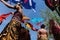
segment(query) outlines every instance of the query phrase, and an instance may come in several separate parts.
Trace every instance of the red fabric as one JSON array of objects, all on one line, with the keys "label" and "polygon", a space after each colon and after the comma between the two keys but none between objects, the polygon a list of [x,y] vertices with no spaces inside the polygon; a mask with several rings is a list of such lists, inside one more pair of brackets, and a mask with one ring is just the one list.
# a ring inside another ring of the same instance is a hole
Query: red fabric
[{"label": "red fabric", "polygon": [[35,25],[40,26],[42,22],[39,22]]},{"label": "red fabric", "polygon": [[38,31],[38,29],[34,28],[31,29],[34,31]]},{"label": "red fabric", "polygon": [[52,33],[55,34],[60,33],[60,26],[58,27],[59,26],[56,26],[52,27]]},{"label": "red fabric", "polygon": [[50,0],[45,0],[50,4],[48,5],[53,6]]},{"label": "red fabric", "polygon": [[60,32],[60,26],[56,21],[52,20],[50,22],[50,26],[52,27],[50,27],[53,34],[59,34]]},{"label": "red fabric", "polygon": [[45,0],[45,4],[53,11],[55,10],[55,7],[54,7],[52,2],[50,1],[52,0]]},{"label": "red fabric", "polygon": [[4,14],[0,15],[0,22],[1,22],[5,19],[11,14],[13,14],[11,12],[7,14]]}]

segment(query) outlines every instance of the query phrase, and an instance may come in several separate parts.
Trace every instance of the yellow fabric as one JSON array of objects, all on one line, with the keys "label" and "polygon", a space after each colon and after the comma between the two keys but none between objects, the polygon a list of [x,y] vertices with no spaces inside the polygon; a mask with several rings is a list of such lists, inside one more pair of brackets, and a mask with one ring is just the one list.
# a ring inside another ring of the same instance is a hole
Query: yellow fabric
[{"label": "yellow fabric", "polygon": [[25,16],[23,16],[22,20],[30,20],[30,18]]},{"label": "yellow fabric", "polygon": [[25,23],[26,27],[29,27],[27,28],[31,29],[30,25],[27,23]]}]

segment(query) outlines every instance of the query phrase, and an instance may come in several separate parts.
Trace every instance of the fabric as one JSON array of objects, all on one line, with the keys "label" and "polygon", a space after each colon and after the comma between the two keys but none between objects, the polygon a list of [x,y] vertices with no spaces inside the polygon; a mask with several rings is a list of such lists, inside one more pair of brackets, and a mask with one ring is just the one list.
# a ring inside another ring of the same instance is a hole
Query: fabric
[{"label": "fabric", "polygon": [[28,22],[25,23],[26,27],[27,27],[32,30],[35,31],[39,30],[35,28],[34,28],[32,24]]},{"label": "fabric", "polygon": [[[2,37],[0,38],[1,40],[32,40],[30,39],[30,34],[29,34],[29,31],[24,28],[21,26],[21,23],[18,21],[14,19],[11,20],[11,22],[9,22],[9,24],[6,26],[7,28],[4,30],[4,32],[1,34],[2,35]],[[6,35],[2,35],[2,34],[7,33]],[[5,31],[6,31],[6,32]]]},{"label": "fabric", "polygon": [[60,40],[60,34],[56,34],[54,35],[53,33],[53,35],[55,39],[56,40]]},{"label": "fabric", "polygon": [[53,35],[55,40],[60,40],[60,26],[56,21],[52,20],[50,20],[49,24],[50,22],[50,30]]},{"label": "fabric", "polygon": [[39,22],[35,25],[39,26],[43,23],[41,22]]},{"label": "fabric", "polygon": [[20,22],[24,23],[26,19],[27,20],[30,20],[30,18],[26,16],[23,16],[22,21]]},{"label": "fabric", "polygon": [[[6,33],[7,33],[7,35],[9,38],[7,38],[7,40],[19,40],[19,35],[20,33],[19,33],[21,28],[21,23],[20,20],[23,20],[21,19],[21,14],[19,12],[15,12],[14,16],[12,17],[12,20],[8,24],[7,26],[8,28],[6,28]],[[11,36],[9,37],[9,36]],[[5,30],[4,30],[5,31]],[[10,38],[11,37],[11,38]]]},{"label": "fabric", "polygon": [[32,29],[33,27],[34,26],[30,23],[26,22],[25,24],[28,28]]},{"label": "fabric", "polygon": [[11,14],[13,14],[11,12],[7,14],[2,14],[0,17],[0,25],[2,23],[4,19],[5,19]]},{"label": "fabric", "polygon": [[45,0],[45,4],[53,11],[55,10],[55,8],[52,3],[51,0]]},{"label": "fabric", "polygon": [[20,19],[21,21],[20,17],[21,19],[21,16],[19,12],[15,13],[12,19],[8,25],[8,27],[12,27],[8,29],[8,32],[11,33],[12,40],[18,40],[19,38],[19,31],[21,27]]},{"label": "fabric", "polygon": [[[5,33],[6,35],[2,35],[2,38],[0,38],[1,40],[30,40],[30,35],[29,35],[29,32],[25,28],[22,28],[22,26],[21,26],[22,14],[16,11],[14,14],[10,22],[7,24],[6,29],[4,30],[3,31],[2,34],[4,34]],[[7,34],[6,33],[7,33]],[[27,36],[27,37],[26,37]]]}]

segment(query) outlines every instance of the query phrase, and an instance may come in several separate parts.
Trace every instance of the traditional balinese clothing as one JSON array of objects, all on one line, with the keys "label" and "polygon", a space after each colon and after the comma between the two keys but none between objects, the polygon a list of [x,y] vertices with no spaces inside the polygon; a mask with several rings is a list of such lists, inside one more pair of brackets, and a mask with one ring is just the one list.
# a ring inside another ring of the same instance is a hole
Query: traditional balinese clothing
[{"label": "traditional balinese clothing", "polygon": [[[7,39],[7,40],[19,40],[19,34],[20,34],[19,32],[20,32],[20,29],[21,29],[21,22],[20,21],[22,20],[22,14],[20,14],[19,12],[16,12],[14,14],[11,21],[8,24],[6,30],[4,30],[4,32],[2,33],[2,35],[5,34],[7,35],[1,38],[1,40],[4,40]],[[7,37],[4,39],[4,37]],[[6,33],[7,33],[7,34]]]},{"label": "traditional balinese clothing", "polygon": [[19,36],[19,32],[20,32],[21,25],[20,21],[22,20],[22,14],[18,13],[20,12],[15,12],[15,13],[12,19],[8,25],[8,27],[9,27],[7,32],[10,33],[10,34],[12,38],[12,40],[18,40]]}]

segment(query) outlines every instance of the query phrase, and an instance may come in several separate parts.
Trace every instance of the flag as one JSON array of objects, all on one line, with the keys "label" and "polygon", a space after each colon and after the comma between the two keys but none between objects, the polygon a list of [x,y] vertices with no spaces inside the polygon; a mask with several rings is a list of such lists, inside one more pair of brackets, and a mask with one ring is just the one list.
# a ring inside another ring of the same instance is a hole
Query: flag
[{"label": "flag", "polygon": [[7,18],[10,14],[13,14],[11,12],[7,14],[4,14],[0,15],[0,24],[1,24],[3,20]]},{"label": "flag", "polygon": [[34,28],[32,24],[28,22],[25,23],[26,27],[27,27],[32,30],[35,31],[39,30],[35,28]]}]

